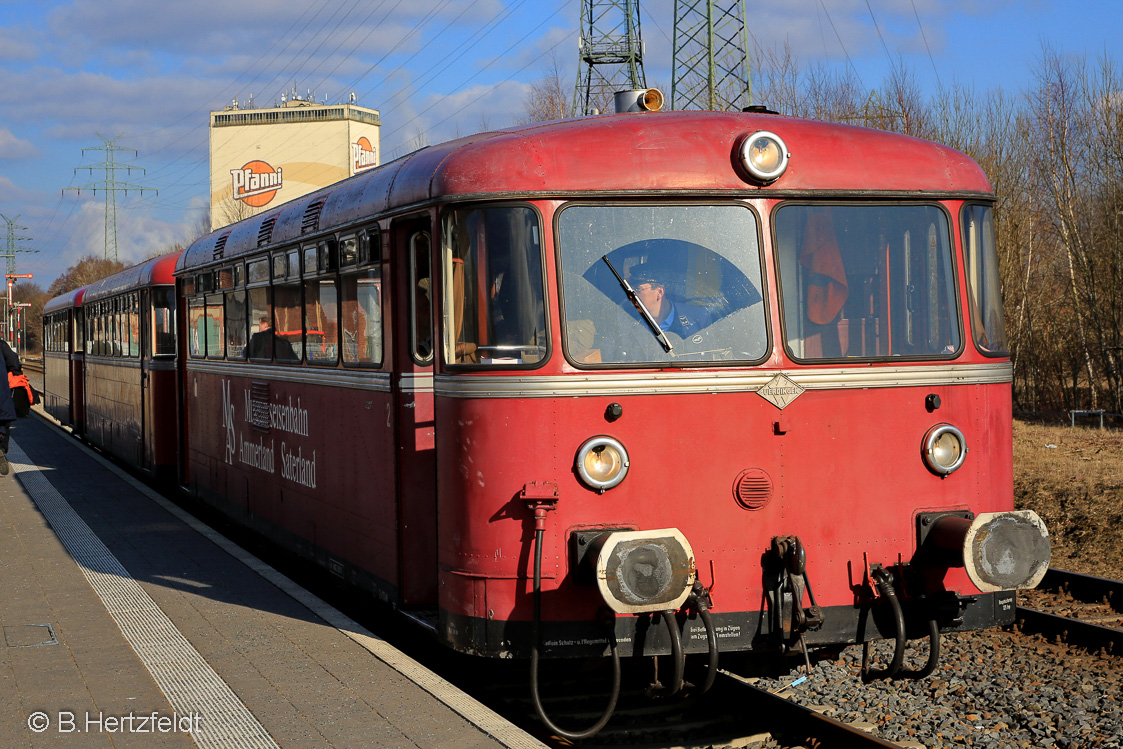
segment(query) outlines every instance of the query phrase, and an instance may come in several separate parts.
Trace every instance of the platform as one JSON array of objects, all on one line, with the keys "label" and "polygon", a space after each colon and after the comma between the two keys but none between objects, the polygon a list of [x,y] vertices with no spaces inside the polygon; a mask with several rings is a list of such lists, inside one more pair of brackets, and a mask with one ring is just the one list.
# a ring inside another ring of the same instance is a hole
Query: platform
[{"label": "platform", "polygon": [[13,470],[0,484],[0,747],[198,746],[203,747],[540,747],[544,745],[107,462],[41,416],[17,421],[8,455]]}]

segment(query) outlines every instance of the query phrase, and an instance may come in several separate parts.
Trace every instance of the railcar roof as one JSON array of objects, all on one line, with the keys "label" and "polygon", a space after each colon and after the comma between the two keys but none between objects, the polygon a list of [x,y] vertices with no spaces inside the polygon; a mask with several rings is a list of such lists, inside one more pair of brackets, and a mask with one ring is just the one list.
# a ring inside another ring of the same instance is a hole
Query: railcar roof
[{"label": "railcar roof", "polygon": [[179,250],[150,259],[93,283],[89,286],[83,302],[87,303],[128,291],[158,285],[170,285],[175,283],[174,268],[183,251]]},{"label": "railcar roof", "polygon": [[81,307],[84,295],[89,286],[87,285],[70,291],[55,297],[50,300],[44,305],[43,312],[44,314],[72,307]]},{"label": "railcar roof", "polygon": [[[259,247],[298,240],[305,233],[348,224],[428,202],[509,197],[649,194],[656,192],[749,197],[810,191],[897,195],[978,195],[991,193],[991,186],[981,168],[965,154],[944,146],[903,135],[859,127],[757,113],[659,112],[577,118],[479,134],[423,149],[201,237],[181,256],[178,271],[257,251]],[[786,174],[764,187],[745,178],[735,165],[734,151],[741,138],[759,130],[769,130],[784,139],[792,156]]]}]

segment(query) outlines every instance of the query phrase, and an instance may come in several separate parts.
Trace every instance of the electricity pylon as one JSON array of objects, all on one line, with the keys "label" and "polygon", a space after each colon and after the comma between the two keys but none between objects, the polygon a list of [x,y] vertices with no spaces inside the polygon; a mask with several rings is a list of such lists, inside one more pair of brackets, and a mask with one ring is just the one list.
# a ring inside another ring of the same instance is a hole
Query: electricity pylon
[{"label": "electricity pylon", "polygon": [[752,97],[745,6],[744,0],[674,0],[674,38],[670,108],[674,110],[698,109],[717,111],[739,111],[752,104]]},{"label": "electricity pylon", "polygon": [[643,65],[643,46],[640,29],[639,0],[582,0],[579,45],[579,67],[572,108],[570,112],[571,116],[595,114],[610,108],[616,91],[647,88]]},{"label": "electricity pylon", "polygon": [[18,215],[12,218],[0,214],[0,218],[4,220],[7,225],[6,238],[4,246],[4,251],[0,256],[7,258],[6,271],[7,276],[14,275],[16,270],[15,257],[17,252],[37,252],[39,250],[17,244],[21,242],[31,242],[31,237],[17,236],[17,231],[21,230],[26,231],[27,227],[17,225]]},{"label": "electricity pylon", "polygon": [[79,169],[89,169],[92,175],[94,169],[105,171],[105,178],[99,182],[63,189],[76,191],[79,195],[82,189],[92,190],[95,195],[99,189],[103,191],[105,198],[105,259],[109,259],[112,247],[112,260],[118,260],[117,243],[116,195],[119,191],[127,195],[130,189],[142,193],[147,190],[158,193],[154,188],[122,182],[116,179],[117,172],[126,171],[130,174],[135,169],[144,174],[145,168],[130,164],[118,162],[115,158],[115,154],[120,151],[131,151],[136,155],[138,151],[117,146],[116,142],[121,135],[111,139],[106,138],[99,133],[96,135],[103,141],[103,145],[83,149],[83,156],[88,151],[103,151],[107,154],[104,162],[98,164],[74,168],[76,174]]}]

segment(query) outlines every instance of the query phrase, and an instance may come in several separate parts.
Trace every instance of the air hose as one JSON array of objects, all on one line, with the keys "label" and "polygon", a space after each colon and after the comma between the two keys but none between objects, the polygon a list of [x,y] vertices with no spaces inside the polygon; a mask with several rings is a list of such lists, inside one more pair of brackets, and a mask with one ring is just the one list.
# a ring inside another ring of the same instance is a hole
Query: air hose
[{"label": "air hose", "polygon": [[696,583],[694,592],[691,593],[688,599],[698,612],[706,630],[709,656],[707,676],[700,693],[706,693],[712,686],[716,678],[718,667],[718,649],[716,633],[706,600],[699,593],[702,584]]},{"label": "air hose", "polygon": [[532,700],[538,717],[546,727],[560,737],[572,740],[586,739],[593,736],[603,729],[614,712],[621,688],[621,663],[613,628],[609,627],[609,641],[613,662],[613,683],[608,706],[598,721],[586,730],[580,731],[566,731],[555,725],[546,714],[539,693],[539,645],[541,614],[541,570],[544,527],[537,527],[535,533],[535,551],[533,593],[533,617],[531,647],[530,680]]},{"label": "air hose", "polygon": [[892,575],[884,568],[879,568],[872,573],[883,598],[888,601],[894,616],[895,634],[895,644],[893,660],[887,668],[883,670],[870,671],[868,667],[870,642],[866,641],[863,645],[863,656],[861,672],[861,676],[864,682],[876,680],[893,678],[901,668],[903,661],[906,644],[905,622],[902,608],[893,586]]}]

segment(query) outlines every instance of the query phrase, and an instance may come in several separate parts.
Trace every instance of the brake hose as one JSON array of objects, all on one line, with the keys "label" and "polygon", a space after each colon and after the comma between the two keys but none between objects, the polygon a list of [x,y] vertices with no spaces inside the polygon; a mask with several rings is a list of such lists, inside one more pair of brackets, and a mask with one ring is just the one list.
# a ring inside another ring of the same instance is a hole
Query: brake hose
[{"label": "brake hose", "polygon": [[530,682],[532,700],[538,717],[549,730],[566,739],[577,740],[592,737],[604,728],[614,712],[621,688],[621,664],[614,629],[609,628],[609,639],[613,662],[613,678],[611,694],[607,708],[599,720],[588,729],[581,731],[566,731],[555,725],[546,714],[539,693],[539,643],[541,612],[541,571],[544,528],[538,527],[535,532],[535,551],[533,593],[533,616],[531,649]]},{"label": "brake hose", "polygon": [[928,622],[930,648],[928,657],[924,667],[918,670],[903,669],[899,672],[898,678],[922,679],[932,674],[937,667],[940,656],[941,637],[936,619],[930,618]]},{"label": "brake hose", "polygon": [[[709,658],[707,676],[700,693],[704,694],[710,689],[715,681],[718,668],[718,650],[716,632],[713,625],[712,618],[705,600],[695,592],[691,592],[689,599],[697,611],[706,629]],[[696,589],[701,587],[700,584],[696,584]]]},{"label": "brake hose", "polygon": [[867,682],[879,679],[894,677],[900,669],[903,662],[906,641],[904,616],[900,602],[893,587],[891,574],[883,568],[879,568],[873,573],[879,590],[884,598],[888,601],[894,615],[895,635],[895,644],[893,660],[885,670],[869,671],[868,666],[870,642],[866,641],[863,645],[863,659],[861,673],[863,681]]}]

